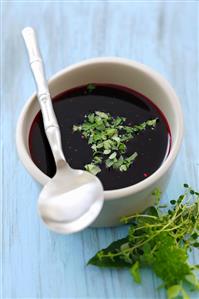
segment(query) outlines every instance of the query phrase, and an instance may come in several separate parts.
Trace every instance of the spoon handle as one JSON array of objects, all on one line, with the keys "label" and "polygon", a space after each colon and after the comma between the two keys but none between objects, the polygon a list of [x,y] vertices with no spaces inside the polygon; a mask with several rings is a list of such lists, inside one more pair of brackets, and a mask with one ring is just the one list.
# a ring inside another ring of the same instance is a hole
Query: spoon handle
[{"label": "spoon handle", "polygon": [[41,56],[39,49],[35,32],[33,28],[27,27],[22,30],[22,33],[28,53],[30,65],[32,70],[33,75],[37,88],[37,95],[38,99],[41,109],[46,135],[48,139],[56,164],[60,161],[66,161],[62,150],[60,130],[54,111],[47,82],[45,76],[44,68]]}]

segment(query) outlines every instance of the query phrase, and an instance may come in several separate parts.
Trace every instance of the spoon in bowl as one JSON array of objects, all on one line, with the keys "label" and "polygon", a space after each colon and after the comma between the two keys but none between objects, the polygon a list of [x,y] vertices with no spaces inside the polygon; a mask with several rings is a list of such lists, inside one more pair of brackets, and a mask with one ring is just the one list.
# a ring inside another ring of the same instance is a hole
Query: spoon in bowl
[{"label": "spoon in bowl", "polygon": [[43,188],[39,196],[38,204],[39,214],[48,228],[58,233],[67,234],[79,231],[91,224],[98,216],[102,208],[104,200],[102,184],[97,177],[85,171],[73,169],[69,166],[65,159],[62,148],[60,130],[53,108],[47,82],[45,78],[44,69],[39,49],[37,44],[36,35],[33,29],[29,27],[23,29],[22,33],[28,53],[31,67],[34,78],[37,88],[37,96],[41,109],[44,124],[45,132],[53,154],[56,165],[56,174]]}]

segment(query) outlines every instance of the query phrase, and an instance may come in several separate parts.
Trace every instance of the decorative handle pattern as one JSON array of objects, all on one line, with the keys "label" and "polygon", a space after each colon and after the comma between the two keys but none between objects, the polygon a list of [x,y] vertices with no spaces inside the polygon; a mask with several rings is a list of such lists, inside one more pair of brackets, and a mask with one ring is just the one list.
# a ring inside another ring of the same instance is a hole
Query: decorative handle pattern
[{"label": "decorative handle pattern", "polygon": [[55,160],[56,164],[61,161],[66,161],[62,150],[61,141],[60,131],[54,111],[48,87],[47,81],[46,81],[44,69],[40,52],[38,46],[35,32],[34,32],[33,28],[27,27],[23,29],[22,33],[25,43],[28,52],[29,60],[34,78],[37,88],[37,94],[41,109],[42,113],[45,131]]}]

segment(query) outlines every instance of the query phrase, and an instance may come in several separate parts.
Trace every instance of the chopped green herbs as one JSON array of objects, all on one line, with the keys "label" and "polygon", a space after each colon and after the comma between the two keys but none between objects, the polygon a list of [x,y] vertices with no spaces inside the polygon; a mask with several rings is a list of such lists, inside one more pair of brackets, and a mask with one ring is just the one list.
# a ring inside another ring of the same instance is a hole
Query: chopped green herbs
[{"label": "chopped green herbs", "polygon": [[[118,170],[122,172],[127,171],[134,161],[138,155],[137,151],[133,153],[128,157],[126,153],[127,148],[126,144],[135,137],[134,136],[147,128],[153,129],[156,125],[158,119],[151,119],[139,124],[132,126],[128,126],[125,124],[126,118],[117,116],[118,117],[113,117],[108,113],[98,111],[86,115],[83,123],[79,125],[73,125],[73,132],[80,132],[82,136],[87,139],[88,143],[91,147],[93,156],[91,163],[85,165],[85,169],[95,175],[101,171],[100,166],[103,162],[107,168],[111,167]],[[94,88],[92,84],[88,85],[90,92]]]},{"label": "chopped green herbs", "polygon": [[93,93],[91,92],[96,89],[96,86],[93,84],[91,83],[87,85],[87,90],[89,93]]},{"label": "chopped green herbs", "polygon": [[194,191],[185,183],[186,191],[175,200],[171,200],[172,205],[168,211],[162,211],[162,207],[159,203],[161,193],[158,189],[153,192],[153,196],[157,203],[155,207],[148,208],[145,213],[124,217],[122,218],[122,222],[130,225],[127,236],[120,240],[114,242],[105,249],[99,251],[88,263],[94,265],[101,267],[128,267],[132,276],[137,283],[141,283],[140,268],[147,266],[152,268],[156,275],[160,277],[167,292],[168,299],[172,299],[181,295],[181,298],[188,299],[189,297],[184,288],[184,285],[188,284],[192,290],[199,290],[199,282],[194,271],[198,269],[198,265],[190,265],[188,261],[188,251],[191,251],[193,247],[198,247],[199,243],[197,242],[199,235],[199,193]]},{"label": "chopped green herbs", "polygon": [[85,168],[86,170],[94,175],[96,175],[99,171],[100,173],[100,169],[97,165],[93,164],[88,164],[84,166],[86,167]]}]

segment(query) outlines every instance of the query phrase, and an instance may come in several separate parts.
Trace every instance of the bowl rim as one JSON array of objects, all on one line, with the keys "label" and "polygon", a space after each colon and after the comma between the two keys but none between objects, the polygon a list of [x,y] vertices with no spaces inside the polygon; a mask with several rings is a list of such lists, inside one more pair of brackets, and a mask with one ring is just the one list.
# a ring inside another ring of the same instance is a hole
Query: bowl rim
[{"label": "bowl rim", "polygon": [[[172,98],[173,106],[174,111],[177,116],[176,129],[176,137],[172,145],[169,155],[159,168],[151,175],[147,178],[133,185],[119,189],[111,190],[104,191],[105,200],[113,200],[119,198],[124,197],[135,194],[151,186],[165,174],[169,169],[172,165],[175,160],[181,145],[183,137],[184,129],[184,124],[183,115],[181,107],[180,102],[174,90],[171,86],[169,82],[165,79],[157,72],[151,68],[139,62],[119,57],[99,57],[95,58],[90,58],[74,64],[63,69],[54,74],[48,81],[49,84],[59,77],[66,73],[85,66],[93,64],[105,63],[120,64],[131,67],[136,68],[146,73],[156,81],[162,89],[166,91],[167,95]],[[33,177],[41,184],[47,182],[48,176],[41,171],[34,163],[30,157],[28,152],[26,148],[25,141],[23,137],[23,124],[26,117],[26,114],[31,104],[35,99],[37,93],[33,93],[28,99],[21,111],[20,115],[17,122],[16,133],[16,145],[18,154],[20,159],[25,167],[31,175]]]}]

